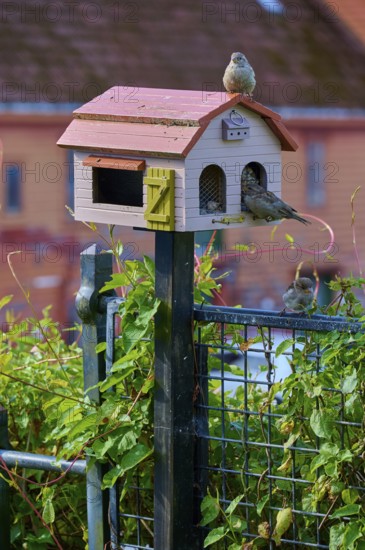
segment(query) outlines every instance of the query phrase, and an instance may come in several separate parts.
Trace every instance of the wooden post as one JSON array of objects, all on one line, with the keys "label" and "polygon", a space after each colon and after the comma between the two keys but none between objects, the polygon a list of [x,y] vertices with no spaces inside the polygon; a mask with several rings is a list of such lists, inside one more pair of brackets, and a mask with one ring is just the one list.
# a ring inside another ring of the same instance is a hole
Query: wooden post
[{"label": "wooden post", "polygon": [[180,233],[157,231],[155,252],[156,264],[156,296],[162,301],[155,319],[155,408],[154,412],[155,430],[155,479],[154,528],[155,534],[154,547],[158,550],[193,550],[194,546],[193,522],[194,446],[193,405],[194,379],[193,324],[194,233]]}]

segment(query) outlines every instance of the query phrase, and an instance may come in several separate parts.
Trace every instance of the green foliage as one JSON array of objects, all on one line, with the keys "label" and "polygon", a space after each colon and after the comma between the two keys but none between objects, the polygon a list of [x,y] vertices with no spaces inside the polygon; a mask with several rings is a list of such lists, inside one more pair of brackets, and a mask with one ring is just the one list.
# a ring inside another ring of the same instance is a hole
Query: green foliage
[{"label": "green foliage", "polygon": [[[0,403],[9,413],[9,437],[12,447],[16,450],[45,454],[57,454],[67,443],[67,433],[58,436],[55,427],[60,418],[66,424],[65,411],[74,409],[82,412],[88,408],[83,396],[81,351],[76,343],[66,345],[67,333],[62,333],[59,326],[49,317],[49,308],[43,311],[43,318],[39,320],[34,319],[18,320],[7,310],[6,325],[1,333],[0,352]],[[62,477],[53,483],[59,475],[24,469],[18,467],[12,470],[12,514],[13,522],[11,530],[12,547],[42,550],[55,546],[53,536],[66,548],[85,548],[86,526],[85,482],[80,479],[76,486],[72,477]],[[3,306],[8,301],[1,300]],[[75,326],[76,336],[79,330]]]},{"label": "green foliage", "polygon": [[[204,546],[213,550],[245,550],[270,547],[270,541],[285,549],[290,547],[283,540],[295,525],[297,538],[304,543],[316,544],[318,521],[312,512],[321,514],[321,535],[332,550],[365,550],[364,495],[359,489],[363,485],[363,457],[365,453],[365,439],[363,434],[365,390],[365,333],[308,333],[282,341],[274,351],[277,358],[287,353],[292,373],[284,380],[261,386],[243,382],[243,369],[233,365],[225,365],[225,370],[242,379],[235,392],[225,392],[225,411],[223,415],[220,380],[210,379],[209,410],[209,489],[201,504],[201,527],[207,530]],[[31,318],[18,323],[8,314],[8,327],[2,336],[0,351],[1,386],[0,403],[10,412],[10,441],[16,449],[68,458],[89,458],[91,464],[97,461],[109,465],[102,483],[105,489],[122,480],[121,504],[124,511],[136,512],[136,493],[132,488],[136,482],[144,490],[139,514],[153,516],[153,454],[154,316],[159,306],[154,293],[154,266],[151,258],[121,262],[122,245],[114,241],[111,230],[111,251],[117,256],[118,270],[102,290],[119,290],[125,298],[119,309],[120,338],[116,339],[116,353],[109,377],[98,384],[103,400],[96,408],[83,393],[81,352],[76,343],[67,346],[58,325],[50,320],[48,309],[40,321]],[[55,538],[63,548],[86,548],[85,491],[83,483],[68,475],[52,483],[54,475],[14,468],[13,548],[46,549],[54,547]],[[361,279],[336,279],[330,286],[340,294],[326,313],[365,321],[365,312],[355,293],[365,282]],[[211,257],[203,256],[196,260],[195,300],[202,303],[220,292]],[[236,325],[225,325],[226,348],[237,354],[244,354],[256,345],[270,350],[270,335],[259,326],[256,335],[246,338]],[[210,322],[199,326],[203,341],[216,350],[221,341],[221,327]],[[225,469],[239,474],[226,474],[226,495],[221,496],[222,432],[226,440],[224,444]],[[135,537],[135,521],[121,519],[125,541]],[[292,510],[293,477],[304,482],[295,484],[296,509],[309,512],[305,517]],[[208,372],[221,367],[221,358],[209,353]],[[266,373],[272,368],[271,353],[264,353],[260,370]],[[147,527],[143,535],[143,544],[153,544],[153,535]],[[280,391],[283,403],[276,403],[275,396]],[[98,353],[105,354],[105,343],[98,347]],[[8,307],[8,298],[3,298],[0,307]],[[318,349],[323,351],[320,364],[317,359]],[[28,484],[25,478],[45,485]],[[270,430],[270,451],[266,448]],[[276,478],[274,484],[267,473]]]},{"label": "green foliage", "polygon": [[[321,514],[320,526],[321,542],[336,550],[361,549],[365,548],[365,499],[363,470],[365,443],[363,432],[365,399],[364,386],[365,330],[354,334],[349,332],[307,333],[282,341],[275,349],[275,358],[287,352],[292,374],[276,383],[267,391],[254,384],[238,386],[234,393],[225,393],[225,415],[221,413],[220,381],[211,380],[209,396],[209,433],[213,437],[209,442],[210,469],[209,493],[202,502],[203,525],[209,524],[212,529],[205,539],[205,546],[217,550],[222,550],[232,540],[246,550],[253,548],[270,548],[269,539],[286,550],[292,547],[283,541],[295,521],[297,539],[303,543],[316,544],[318,523],[315,514]],[[364,309],[355,292],[365,281],[351,278],[337,279],[330,285],[340,293],[330,309],[331,313],[352,320],[357,317],[365,322]],[[235,327],[225,325],[225,334],[237,354],[245,353],[258,344],[265,350],[270,342],[269,336],[262,328],[258,328],[256,337],[245,340]],[[225,509],[226,501],[233,500],[240,494],[239,518],[248,522],[249,540],[240,540],[241,533],[235,533]],[[225,474],[226,493],[224,499],[219,494],[222,483],[222,474],[218,472],[222,462],[222,433],[224,433],[224,466],[227,471],[241,474]],[[211,325],[202,327],[207,342],[219,343],[218,327]],[[306,516],[297,513],[287,506],[293,499],[293,478],[295,478],[295,508],[310,514]],[[221,358],[210,356],[208,366],[210,370],[220,367]],[[276,403],[273,398],[280,391],[282,403]],[[262,365],[262,370],[268,372],[271,360]],[[235,367],[234,375],[244,377],[244,373]],[[321,360],[316,359],[320,350],[323,354]],[[223,365],[227,374],[232,367]],[[268,356],[263,352],[263,364]],[[271,482],[268,473],[276,478]]]}]

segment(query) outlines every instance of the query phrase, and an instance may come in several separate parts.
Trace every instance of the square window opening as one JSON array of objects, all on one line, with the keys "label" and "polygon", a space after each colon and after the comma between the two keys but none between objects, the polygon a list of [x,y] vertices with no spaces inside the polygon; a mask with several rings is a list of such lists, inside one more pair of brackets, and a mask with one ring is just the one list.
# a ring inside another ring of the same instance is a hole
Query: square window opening
[{"label": "square window opening", "polygon": [[132,207],[143,207],[143,171],[139,170],[127,170],[108,168],[93,168],[93,203],[99,203],[121,205]]}]

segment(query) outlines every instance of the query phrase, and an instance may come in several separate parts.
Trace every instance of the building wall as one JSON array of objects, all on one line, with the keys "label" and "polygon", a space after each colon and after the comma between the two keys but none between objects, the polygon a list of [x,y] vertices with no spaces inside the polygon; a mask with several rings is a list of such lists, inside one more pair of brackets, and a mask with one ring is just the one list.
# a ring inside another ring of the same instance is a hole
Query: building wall
[{"label": "building wall", "polygon": [[[52,116],[39,117],[35,116],[6,116],[2,117],[1,132],[4,148],[2,185],[0,191],[0,201],[2,205],[1,220],[1,229],[7,228],[30,227],[46,227],[53,232],[64,230],[71,223],[71,219],[64,207],[68,198],[64,183],[68,177],[68,160],[63,151],[55,147],[55,143],[58,138],[62,127],[69,117],[56,118]],[[7,211],[4,183],[4,173],[8,167],[14,164],[20,169],[21,183],[21,209],[16,213]]]}]

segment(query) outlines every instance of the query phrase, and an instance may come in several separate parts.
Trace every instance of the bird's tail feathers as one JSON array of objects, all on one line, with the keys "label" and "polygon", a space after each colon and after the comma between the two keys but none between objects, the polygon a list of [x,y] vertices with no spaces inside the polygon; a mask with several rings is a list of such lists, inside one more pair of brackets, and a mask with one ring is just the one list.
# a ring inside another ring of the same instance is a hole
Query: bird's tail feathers
[{"label": "bird's tail feathers", "polygon": [[311,223],[310,221],[296,214],[292,214],[292,218],[306,225],[310,225]]}]

